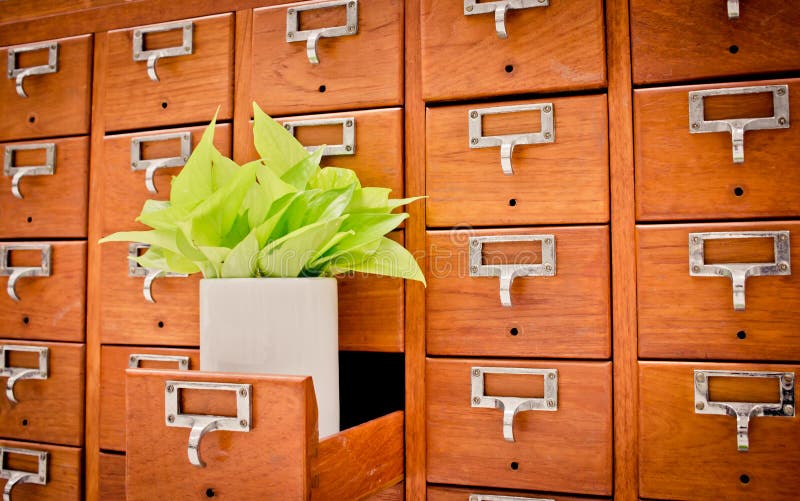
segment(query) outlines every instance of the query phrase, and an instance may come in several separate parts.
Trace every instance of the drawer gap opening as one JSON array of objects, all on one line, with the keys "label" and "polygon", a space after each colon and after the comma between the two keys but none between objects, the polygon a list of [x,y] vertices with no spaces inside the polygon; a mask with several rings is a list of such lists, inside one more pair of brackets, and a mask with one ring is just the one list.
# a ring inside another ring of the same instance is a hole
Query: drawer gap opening
[{"label": "drawer gap opening", "polygon": [[710,96],[704,98],[704,116],[705,120],[719,120],[753,118],[765,118],[774,116],[773,99],[773,94],[769,92],[749,94]]},{"label": "drawer gap opening", "polygon": [[12,153],[11,165],[16,167],[31,166],[42,166],[47,164],[47,154],[46,150],[43,146],[42,148],[27,150],[13,150]]},{"label": "drawer gap opening", "polygon": [[484,393],[489,396],[502,397],[544,398],[544,376],[533,374],[500,374],[484,373]]},{"label": "drawer gap opening", "polygon": [[714,264],[755,263],[771,263],[775,261],[774,248],[774,238],[743,238],[741,239],[709,239],[704,241],[705,264]]},{"label": "drawer gap opening", "polygon": [[183,31],[179,29],[159,32],[144,33],[142,45],[144,51],[164,49],[175,47],[181,47],[183,44]]},{"label": "drawer gap opening", "polygon": [[17,368],[28,368],[39,369],[39,354],[35,352],[11,351],[5,351],[5,363],[9,366]]},{"label": "drawer gap opening", "polygon": [[541,112],[537,110],[536,110],[509,113],[487,114],[482,116],[482,131],[484,136],[500,136],[514,134],[525,134],[541,132]]},{"label": "drawer gap opening", "polygon": [[731,377],[712,377],[708,377],[709,396],[709,400],[715,402],[741,402],[764,403],[781,403],[780,386],[777,378],[757,378],[747,377],[743,378]]},{"label": "drawer gap opening", "polygon": [[330,124],[332,125],[308,126],[294,126],[294,132],[295,138],[304,146],[336,145],[342,143],[342,125]]},{"label": "drawer gap opening", "polygon": [[37,474],[39,469],[38,457],[33,455],[13,453],[14,452],[5,452],[4,456],[4,466],[6,470],[11,470],[27,472]]},{"label": "drawer gap opening", "polygon": [[42,264],[42,250],[27,250],[11,249],[8,253],[8,265],[12,267],[40,267]]},{"label": "drawer gap opening", "polygon": [[223,391],[192,389],[193,390],[179,389],[179,413],[185,414],[209,415],[227,417],[237,417],[236,406],[236,393],[229,391]]},{"label": "drawer gap opening", "polygon": [[542,264],[542,245],[541,241],[510,241],[508,242],[484,242],[482,254],[482,265],[488,265],[538,264]]},{"label": "drawer gap opening", "polygon": [[335,27],[346,25],[347,19],[347,13],[345,4],[340,6],[298,11],[298,26],[301,31]]}]

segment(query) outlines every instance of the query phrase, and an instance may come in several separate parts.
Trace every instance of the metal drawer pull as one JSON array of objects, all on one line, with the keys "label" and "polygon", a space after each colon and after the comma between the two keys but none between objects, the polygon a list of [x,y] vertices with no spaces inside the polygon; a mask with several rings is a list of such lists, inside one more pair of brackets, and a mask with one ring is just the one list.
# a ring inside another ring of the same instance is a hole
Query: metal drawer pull
[{"label": "metal drawer pull", "polygon": [[[4,160],[3,175],[12,177],[12,193],[16,198],[20,199],[24,198],[19,189],[19,185],[23,176],[34,176],[53,175],[55,167],[55,143],[39,143],[35,144],[15,145],[7,145],[5,149]],[[45,150],[45,165],[29,166],[14,166],[14,160],[15,152],[20,151],[28,151],[31,150]]]},{"label": "metal drawer pull", "polygon": [[129,268],[128,276],[132,278],[137,278],[144,277],[143,294],[147,302],[156,303],[152,295],[152,283],[157,278],[184,278],[189,275],[171,272],[167,272],[163,270],[144,267],[134,260],[138,258],[142,249],[148,249],[151,245],[142,243],[130,243],[128,260]]},{"label": "metal drawer pull", "polygon": [[[137,28],[135,28],[133,36],[133,61],[147,61],[147,71],[149,78],[153,81],[158,82],[159,78],[156,71],[156,64],[160,58],[190,55],[193,53],[193,23],[190,21],[182,21]],[[182,45],[160,49],[144,50],[144,41],[145,35],[153,33],[164,32],[175,30],[182,30]]]},{"label": "metal drawer pull", "polygon": [[[476,408],[495,408],[503,410],[503,438],[509,442],[514,442],[513,423],[517,413],[523,411],[556,411],[558,407],[558,369],[540,369],[493,367],[471,367],[471,407]],[[484,384],[484,376],[486,374],[523,374],[540,375],[544,377],[544,394],[542,398],[513,397],[501,396],[491,396],[485,395]]]},{"label": "metal drawer pull", "polygon": [[[24,79],[29,76],[50,74],[58,71],[58,42],[41,43],[8,49],[7,64],[8,70],[7,74],[9,79],[14,79],[16,83],[16,91],[19,96],[23,98],[29,97],[24,90],[23,83]],[[36,51],[40,50],[48,50],[48,63],[44,65],[34,66],[26,68],[17,68],[17,54]]]},{"label": "metal drawer pull", "polygon": [[[14,388],[17,382],[21,380],[47,380],[49,368],[48,363],[49,348],[40,346],[16,345],[0,345],[0,377],[8,377],[6,384],[6,397],[11,405],[19,403],[14,393]],[[8,352],[25,352],[38,354],[38,368],[16,367],[12,367],[7,365],[6,357]]]},{"label": "metal drawer pull", "polygon": [[[732,136],[733,163],[737,164],[744,163],[744,131],[751,130],[785,129],[790,127],[788,85],[769,85],[761,86],[706,90],[689,92],[689,129],[691,133],[730,132]],[[705,120],[704,109],[704,97],[713,96],[756,94],[757,93],[773,93],[773,117]]]},{"label": "metal drawer pull", "polygon": [[[52,246],[49,244],[8,244],[4,245],[0,245],[0,276],[9,276],[6,289],[9,296],[15,301],[21,301],[16,292],[16,284],[19,279],[23,277],[49,277],[51,274],[51,262]],[[41,252],[41,265],[37,267],[13,266],[9,266],[9,254],[12,250],[16,251],[33,250],[37,250]]]},{"label": "metal drawer pull", "polygon": [[[3,501],[11,501],[11,493],[13,488],[18,484],[26,484],[46,485],[48,473],[47,470],[49,453],[45,451],[0,446],[0,479],[6,479],[7,481],[3,489]],[[38,457],[38,467],[37,472],[14,470],[6,468],[6,454],[16,454]]]},{"label": "metal drawer pull", "polygon": [[[251,384],[214,383],[165,381],[165,422],[168,427],[178,427],[191,428],[187,451],[189,460],[192,465],[205,468],[205,464],[200,457],[200,441],[206,433],[218,430],[245,432],[249,432],[251,425]],[[179,393],[181,389],[231,391],[236,394],[237,417],[229,417],[208,415],[182,414],[179,402]]]},{"label": "metal drawer pull", "polygon": [[[355,155],[355,117],[346,117],[344,118],[337,118],[313,120],[289,121],[283,123],[284,128],[294,135],[296,127],[314,126],[341,125],[342,129],[342,143],[337,145],[326,145],[323,152],[323,156]],[[310,153],[321,147],[317,145],[314,146],[305,146],[305,149]]]},{"label": "metal drawer pull", "polygon": [[[510,290],[514,279],[519,277],[542,276],[555,276],[556,270],[555,238],[553,234],[544,234],[540,235],[520,235],[469,237],[469,246],[470,277],[500,277],[500,294],[501,304],[505,307],[512,307]],[[483,250],[484,243],[516,242],[517,241],[541,242],[541,263],[537,264],[482,264]]]},{"label": "metal drawer pull", "polygon": [[[320,38],[326,38],[348,36],[357,34],[359,29],[358,16],[358,0],[337,0],[333,1],[322,2],[292,7],[287,10],[287,23],[286,42],[293,42],[306,41],[306,51],[309,62],[314,65],[319,64],[319,60],[317,52],[317,45]],[[298,12],[344,6],[346,10],[346,24],[341,26],[323,28],[307,30],[299,30],[299,21]]]},{"label": "metal drawer pull", "polygon": [[129,360],[129,368],[138,369],[141,361],[172,362],[178,363],[178,370],[189,370],[190,366],[190,356],[170,355],[144,354],[131,354]]},{"label": "metal drawer pull", "polygon": [[[788,417],[795,417],[794,401],[794,388],[795,374],[790,372],[746,371],[702,370],[694,370],[695,414],[727,415],[736,417],[737,423],[737,447],[740,452],[747,452],[749,448],[749,422],[751,417],[779,416]],[[761,378],[773,378],[778,380],[781,398],[779,403],[718,402],[709,400],[708,380],[712,377]]]},{"label": "metal drawer pull", "polygon": [[549,498],[532,498],[528,497],[508,496],[493,495],[477,494],[470,494],[468,501],[555,501],[555,499]]},{"label": "metal drawer pull", "polygon": [[545,7],[549,5],[549,0],[504,0],[484,2],[478,2],[478,0],[464,0],[464,15],[471,15],[484,14],[494,12],[496,34],[501,39],[507,39],[508,35],[505,24],[507,11],[513,9],[522,9],[538,7]]},{"label": "metal drawer pull", "polygon": [[[145,185],[148,191],[153,194],[158,194],[157,190],[154,184],[154,175],[158,169],[172,167],[180,167],[184,166],[191,152],[191,132],[176,133],[139,137],[131,139],[131,171],[145,171]],[[142,143],[173,140],[179,138],[181,151],[179,156],[144,160],[142,158]]]},{"label": "metal drawer pull", "polygon": [[[733,299],[734,311],[745,311],[745,283],[747,278],[751,276],[774,276],[791,275],[790,238],[790,231],[745,231],[741,232],[689,233],[689,254],[690,276],[711,277],[730,277],[733,284]],[[746,239],[749,238],[772,238],[774,243],[774,263],[739,263],[705,264],[704,245],[706,240],[731,239]]]},{"label": "metal drawer pull", "polygon": [[740,11],[739,0],[727,0],[727,10],[728,18],[732,20],[734,19],[738,19],[740,15]]},{"label": "metal drawer pull", "polygon": [[[474,149],[500,146],[501,166],[504,175],[514,175],[511,159],[515,146],[522,145],[553,143],[555,139],[554,121],[553,120],[554,110],[552,102],[535,104],[518,105],[469,110],[469,124],[470,148]],[[539,111],[541,118],[541,130],[537,132],[518,134],[511,134],[495,136],[483,136],[482,116],[486,115],[505,114],[526,111]]]}]

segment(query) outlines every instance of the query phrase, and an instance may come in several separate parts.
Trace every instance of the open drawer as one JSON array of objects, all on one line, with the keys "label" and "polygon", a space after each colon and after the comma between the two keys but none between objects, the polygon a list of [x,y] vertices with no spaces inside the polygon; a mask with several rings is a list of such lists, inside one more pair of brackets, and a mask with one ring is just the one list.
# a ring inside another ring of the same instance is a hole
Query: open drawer
[{"label": "open drawer", "polygon": [[127,422],[126,436],[127,444],[126,488],[128,501],[143,499],[206,499],[211,496],[227,499],[348,500],[364,499],[384,489],[392,488],[403,479],[403,412],[395,412],[319,441],[317,426],[317,407],[311,377],[282,376],[181,371],[161,371],[129,369],[126,376]]}]

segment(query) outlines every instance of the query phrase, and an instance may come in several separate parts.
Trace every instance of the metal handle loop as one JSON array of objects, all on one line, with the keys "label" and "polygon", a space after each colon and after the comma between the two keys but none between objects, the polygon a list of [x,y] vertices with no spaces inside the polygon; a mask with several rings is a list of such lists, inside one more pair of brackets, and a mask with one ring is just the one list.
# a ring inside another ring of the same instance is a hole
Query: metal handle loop
[{"label": "metal handle loop", "polygon": [[[54,42],[48,42],[36,44],[8,49],[8,70],[7,75],[9,79],[15,80],[15,89],[17,94],[22,98],[29,98],[24,88],[24,79],[29,76],[50,74],[58,71],[58,43]],[[38,51],[39,50],[48,50],[48,64],[24,68],[17,68],[17,54],[28,52]]]},{"label": "metal handle loop", "polygon": [[[287,9],[287,23],[286,42],[293,42],[306,41],[306,53],[310,64],[315,65],[319,64],[319,58],[317,50],[319,39],[354,35],[358,33],[358,0],[333,0],[335,1],[322,2],[298,6]],[[346,24],[341,26],[304,30],[299,30],[299,12],[337,7],[344,6],[346,10]]]},{"label": "metal handle loop", "polygon": [[[133,35],[133,61],[146,61],[147,73],[151,81],[158,82],[159,78],[156,69],[156,64],[160,58],[190,55],[193,53],[193,25],[192,21],[181,21],[139,28],[135,29]],[[172,31],[175,30],[182,30],[182,45],[160,49],[144,50],[144,39],[146,34],[161,32]]]},{"label": "metal handle loop", "polygon": [[504,0],[490,1],[464,0],[464,15],[474,15],[490,13],[494,13],[494,21],[496,33],[499,39],[508,39],[508,34],[506,24],[506,19],[508,11],[514,9],[525,9],[539,7],[545,7],[549,5],[549,0]]}]

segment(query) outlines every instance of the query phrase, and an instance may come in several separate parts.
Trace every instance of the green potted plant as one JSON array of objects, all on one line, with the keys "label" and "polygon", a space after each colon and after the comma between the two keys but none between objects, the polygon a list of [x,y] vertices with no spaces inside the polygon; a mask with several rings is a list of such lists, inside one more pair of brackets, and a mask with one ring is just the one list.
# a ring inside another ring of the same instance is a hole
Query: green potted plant
[{"label": "green potted plant", "polygon": [[354,170],[319,166],[323,147],[309,153],[295,138],[254,104],[254,144],[261,158],[240,166],[222,154],[212,145],[216,118],[210,123],[179,175],[173,178],[169,201],[147,200],[137,220],[153,230],[114,233],[99,242],[128,241],[150,244],[149,250],[137,259],[142,266],[182,274],[203,273],[200,288],[200,365],[202,370],[312,375],[317,394],[321,437],[339,431],[338,370],[338,334],[337,275],[355,271],[425,281],[422,271],[406,248],[384,236],[409,216],[392,210],[417,199],[389,199],[389,188],[362,187]]}]

